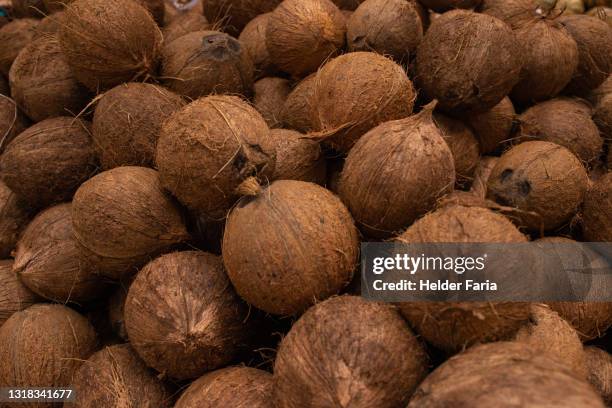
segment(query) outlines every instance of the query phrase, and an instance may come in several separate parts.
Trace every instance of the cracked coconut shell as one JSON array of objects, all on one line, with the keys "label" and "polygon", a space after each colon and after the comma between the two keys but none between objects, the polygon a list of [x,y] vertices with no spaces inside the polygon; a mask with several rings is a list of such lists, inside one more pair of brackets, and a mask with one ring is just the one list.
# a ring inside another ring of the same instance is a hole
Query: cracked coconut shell
[{"label": "cracked coconut shell", "polygon": [[284,129],[275,129],[270,131],[270,136],[276,144],[276,164],[272,180],[297,180],[310,182],[324,185],[326,181],[327,173],[326,159],[318,143],[308,139],[303,135],[295,131]]},{"label": "cracked coconut shell", "polygon": [[281,113],[281,120],[283,127],[305,133],[313,130],[314,126],[312,115],[315,109],[314,103],[314,92],[316,84],[316,75],[312,74],[298,83],[293,89],[287,97],[284,103]]},{"label": "cracked coconut shell", "polygon": [[264,13],[256,17],[247,24],[240,34],[238,38],[243,47],[246,49],[254,65],[255,71],[255,78],[258,78],[275,74],[277,70],[271,60],[266,45],[266,32],[267,26],[271,13]]},{"label": "cracked coconut shell", "polygon": [[317,304],[307,311],[292,327],[280,344],[274,367],[274,406],[279,408],[324,407],[340,406],[360,408],[372,407],[385,408],[405,406],[412,393],[427,371],[427,356],[422,346],[396,310],[388,304],[369,302],[357,296],[339,296]]},{"label": "cracked coconut shell", "polygon": [[21,50],[36,37],[39,20],[30,18],[15,19],[0,28],[0,44],[3,44],[0,48],[0,73],[8,77],[11,66],[13,62]]},{"label": "cracked coconut shell", "polygon": [[28,127],[28,121],[16,104],[14,100],[7,95],[0,94],[0,152],[2,152],[7,145],[18,135]]},{"label": "cracked coconut shell", "polygon": [[590,346],[583,348],[586,356],[586,362],[589,373],[588,376],[588,380],[591,384],[600,394],[609,406],[612,401],[612,355],[605,351],[595,346]]},{"label": "cracked coconut shell", "polygon": [[0,327],[15,313],[25,309],[36,303],[40,300],[37,295],[30,291],[19,279],[12,269],[13,265],[13,260],[0,260]]},{"label": "cracked coconut shell", "polygon": [[350,214],[338,198],[326,189],[315,184],[299,181],[280,180],[263,189],[258,184],[244,184],[242,188],[247,195],[233,208],[228,217],[223,240],[223,260],[229,277],[240,296],[254,306],[272,314],[290,315],[302,312],[315,302],[337,294],[351,281],[356,267],[359,250],[358,234]]},{"label": "cracked coconut shell", "polygon": [[207,0],[203,2],[203,13],[210,22],[222,24],[224,31],[233,35],[238,35],[248,23],[261,14],[273,11],[282,0]]},{"label": "cracked coconut shell", "polygon": [[254,84],[254,98],[253,103],[255,107],[263,117],[270,128],[276,128],[280,127],[281,113],[286,99],[291,91],[290,82],[286,79],[275,77],[267,77],[261,79]]},{"label": "cracked coconut shell", "polygon": [[189,12],[180,14],[162,29],[164,40],[164,44],[168,44],[177,39],[189,33],[200,31],[208,31],[213,30],[212,26],[202,14],[195,12]]},{"label": "cracked coconut shell", "polygon": [[516,114],[511,99],[505,96],[502,101],[490,109],[484,112],[471,114],[466,117],[466,123],[471,127],[479,142],[481,153],[486,154],[490,154],[499,150],[503,142],[508,141],[511,137],[515,121]]},{"label": "cracked coconut shell", "polygon": [[465,186],[470,184],[474,178],[474,173],[479,162],[480,158],[480,148],[479,143],[471,129],[466,126],[463,122],[441,114],[435,114],[434,119],[435,123],[439,129],[453,156],[456,175],[456,182],[458,186]]},{"label": "cracked coconut shell", "polygon": [[29,209],[26,207],[25,203],[2,182],[0,180],[0,259],[5,259],[9,258],[13,250],[22,231],[26,226],[30,219]]},{"label": "cracked coconut shell", "polygon": [[612,242],[612,171],[593,183],[586,195],[582,211],[583,232],[585,240],[595,242]]},{"label": "cracked coconut shell", "polygon": [[422,4],[428,8],[440,13],[453,9],[472,9],[480,5],[483,0],[419,0]]},{"label": "cracked coconut shell", "polygon": [[227,365],[233,361],[248,344],[251,333],[252,319],[248,320],[248,308],[237,296],[227,277],[220,257],[200,251],[187,251],[164,255],[147,264],[138,274],[130,287],[125,305],[125,324],[130,342],[143,360],[162,374],[178,379],[196,378],[204,373]]}]

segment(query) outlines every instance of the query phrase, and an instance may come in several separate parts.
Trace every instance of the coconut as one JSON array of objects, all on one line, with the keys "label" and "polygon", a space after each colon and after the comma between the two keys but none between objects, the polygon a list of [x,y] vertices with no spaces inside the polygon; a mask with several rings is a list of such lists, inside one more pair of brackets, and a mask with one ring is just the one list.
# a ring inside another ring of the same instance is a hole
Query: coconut
[{"label": "coconut", "polygon": [[172,406],[172,397],[166,387],[142,361],[128,344],[106,347],[95,353],[76,371],[72,385],[75,395],[75,405],[81,408],[96,408],[101,406],[115,407],[122,406],[129,407],[136,406],[146,408],[168,408]]},{"label": "coconut", "polygon": [[103,94],[98,101],[94,114],[92,130],[94,142],[99,155],[101,164],[104,169],[128,165],[153,166],[157,141],[163,122],[172,114],[185,105],[181,97],[162,87],[150,84],[136,83],[129,83],[120,85]]},{"label": "coconut", "polygon": [[251,332],[247,308],[239,299],[231,286],[223,268],[221,258],[204,252],[190,251],[167,254],[147,264],[138,274],[130,287],[125,306],[125,324],[131,344],[147,364],[164,374],[177,379],[195,378],[208,371],[223,367],[235,359],[248,343]]},{"label": "coconut", "polygon": [[324,185],[326,181],[326,161],[319,144],[311,140],[306,139],[305,136],[295,131],[283,129],[275,129],[270,132],[270,136],[276,144],[276,165],[272,180],[300,180]]},{"label": "coconut", "polygon": [[587,15],[596,17],[604,21],[611,27],[612,27],[612,7],[595,7],[590,10],[586,13]]},{"label": "coconut", "polygon": [[344,17],[338,8],[329,0],[284,0],[270,15],[266,29],[266,45],[271,61],[283,71],[288,73],[295,77],[304,77],[315,71],[329,58],[339,53],[345,42],[346,23]]},{"label": "coconut", "polygon": [[612,91],[606,96],[602,97],[597,104],[594,111],[593,119],[600,131],[603,137],[609,140],[612,140]]},{"label": "coconut", "polygon": [[366,0],[332,0],[335,5],[339,8],[343,10],[350,11],[354,11],[361,3],[365,1]]},{"label": "coconut", "polygon": [[480,148],[479,143],[474,134],[467,126],[460,121],[441,114],[436,114],[434,117],[435,122],[439,129],[453,156],[456,175],[456,179],[458,186],[465,186],[470,184],[473,179],[474,173],[480,158]]},{"label": "coconut", "polygon": [[203,13],[209,21],[222,24],[225,31],[233,35],[238,35],[248,23],[257,16],[264,13],[271,12],[283,0],[207,0],[203,2]]},{"label": "coconut", "polygon": [[[158,24],[160,25],[163,23],[165,15],[165,5],[164,0],[134,0],[148,10]],[[41,0],[45,5],[46,9],[50,12],[59,12],[63,11],[67,4],[72,3],[74,0]]]},{"label": "coconut", "polygon": [[427,371],[427,358],[423,348],[396,310],[387,304],[369,302],[357,296],[341,296],[319,303],[306,312],[294,325],[281,342],[277,355],[274,368],[275,383],[273,400],[276,407],[283,408],[348,406],[385,408],[405,406],[410,396]]},{"label": "coconut", "polygon": [[82,182],[88,179],[96,171],[96,160],[94,148],[89,133],[89,123],[70,117],[57,117],[43,121],[32,126],[20,134],[7,145],[4,152],[0,158],[0,168],[1,176],[6,185],[19,196],[25,199],[29,205],[36,207],[44,207],[54,203],[70,200],[73,194]]},{"label": "coconut", "polygon": [[3,259],[9,258],[16,244],[21,231],[25,228],[30,218],[28,209],[25,205],[4,183],[0,181],[0,258]]},{"label": "coconut", "polygon": [[323,67],[316,76],[312,105],[314,109],[312,116],[316,129],[323,135],[330,146],[342,152],[347,152],[363,134],[383,122],[407,117],[411,114],[416,96],[413,86],[401,66],[378,54],[369,52],[354,52],[335,58]]},{"label": "coconut", "polygon": [[242,190],[249,195],[237,204],[228,216],[223,242],[223,258],[229,277],[240,296],[254,306],[272,314],[289,315],[301,312],[316,301],[336,294],[349,283],[355,270],[359,248],[358,234],[350,214],[337,197],[327,190],[315,184],[299,181],[279,180],[263,190],[258,184],[243,183]]},{"label": "coconut", "polygon": [[546,406],[563,408],[588,407],[604,408],[603,401],[585,380],[580,380],[568,366],[525,344],[513,342],[500,342],[475,347],[448,360],[440,366],[421,383],[410,401],[409,408],[424,407],[432,408],[453,407],[497,407],[501,408]]},{"label": "coconut", "polygon": [[166,86],[177,93],[193,99],[215,93],[233,93],[250,95],[253,84],[253,65],[249,56],[239,41],[227,34],[216,31],[198,31],[184,35],[177,40],[165,45],[163,51],[162,75]]},{"label": "coconut", "polygon": [[[60,32],[60,41],[68,62],[76,78],[93,91],[108,89],[121,83],[146,78],[154,73],[162,44],[162,34],[147,10],[132,0],[76,0],[67,7]],[[112,29],[109,29],[109,22],[112,22]]]},{"label": "coconut", "polygon": [[28,122],[26,118],[18,108],[14,100],[5,95],[0,94],[0,151],[1,153],[4,149],[14,138],[28,127]]},{"label": "coconut", "polygon": [[597,242],[612,242],[612,172],[608,172],[605,176],[594,182],[586,195],[582,211],[583,232],[585,240]]},{"label": "coconut", "polygon": [[254,65],[256,78],[274,74],[277,71],[271,60],[267,49],[265,37],[268,21],[271,13],[264,13],[256,17],[247,24],[240,34],[238,38],[240,42],[249,54]]},{"label": "coconut", "polygon": [[548,304],[554,310],[574,327],[583,341],[591,340],[603,336],[607,329],[612,326],[612,302],[556,302]]},{"label": "coconut", "polygon": [[417,52],[416,71],[419,84],[428,97],[438,99],[440,108],[447,111],[468,111],[483,112],[496,106],[510,91],[518,81],[522,63],[520,48],[510,28],[500,20],[487,15],[464,10],[455,10],[444,14],[434,22],[428,30]]},{"label": "coconut", "polygon": [[39,20],[27,18],[13,20],[0,28],[0,43],[3,44],[0,48],[0,72],[5,76],[9,76],[9,71],[13,62],[19,53],[30,41],[34,39],[37,34],[37,27]]},{"label": "coconut", "polygon": [[338,195],[339,193],[339,185],[342,172],[345,162],[345,158],[342,156],[338,156],[336,157],[332,157],[327,160],[327,172],[326,187],[335,194]]},{"label": "coconut", "polygon": [[510,139],[513,129],[516,114],[511,99],[505,96],[502,101],[490,109],[484,112],[471,114],[466,117],[466,122],[473,130],[479,142],[481,153],[485,154],[489,154],[493,153],[499,149],[504,141]]},{"label": "coconut", "polygon": [[316,75],[314,74],[300,81],[286,98],[281,113],[281,122],[284,127],[305,133],[313,130],[314,126],[312,115],[314,108],[314,91],[316,84]]},{"label": "coconut", "polygon": [[472,9],[476,7],[480,4],[482,0],[420,0],[426,7],[435,11],[439,13],[453,9],[457,8],[466,9]]},{"label": "coconut", "polygon": [[45,4],[44,0],[12,0],[12,5],[13,11],[15,15],[21,18],[25,17],[29,17],[40,18],[45,15],[46,11]]},{"label": "coconut", "polygon": [[207,31],[212,29],[212,26],[204,16],[196,12],[191,12],[185,13],[179,15],[164,27],[162,31],[164,39],[164,43],[168,44],[177,39],[189,33],[200,31]]},{"label": "coconut", "polygon": [[238,197],[235,190],[242,181],[251,176],[270,177],[274,172],[275,154],[274,142],[269,136],[269,130],[264,120],[258,112],[247,103],[235,96],[210,96],[193,102],[171,116],[162,127],[157,149],[157,163],[160,173],[162,185],[175,195],[182,203],[191,209],[199,211],[212,218],[223,219]]},{"label": "coconut", "polygon": [[242,406],[252,408],[269,408],[273,384],[272,375],[265,371],[248,367],[230,367],[208,373],[192,383],[181,396],[174,408],[197,408],[236,407]]},{"label": "coconut", "polygon": [[125,303],[127,296],[129,287],[127,287],[120,285],[111,295],[108,299],[106,306],[107,306],[107,317],[111,327],[112,332],[122,340],[124,341],[128,341],[127,331],[125,327],[124,310]]},{"label": "coconut", "polygon": [[4,78],[4,76],[0,74],[0,95],[6,96],[10,96],[10,89],[8,84],[8,80]]},{"label": "coconut", "polygon": [[483,156],[480,160],[475,170],[474,175],[474,180],[471,187],[470,192],[482,199],[485,199],[487,194],[487,188],[488,180],[493,169],[497,163],[499,159],[493,156]]},{"label": "coconut", "polygon": [[13,264],[13,260],[0,260],[0,327],[15,313],[25,309],[39,301],[39,298],[25,286],[21,282],[12,270]]},{"label": "coconut", "polygon": [[290,86],[290,82],[286,79],[274,77],[268,77],[259,80],[254,85],[254,106],[261,114],[270,128],[280,127],[281,113],[286,99],[291,91]]},{"label": "coconut", "polygon": [[612,401],[612,383],[611,379],[612,375],[612,356],[604,350],[594,346],[589,346],[584,349],[586,357],[586,362],[589,373],[588,376],[588,380],[600,394],[609,406]]},{"label": "coconut", "polygon": [[45,36],[32,42],[22,50],[12,65],[9,76],[12,96],[16,102],[26,115],[36,122],[49,118],[66,115],[77,115],[89,100],[89,96],[84,87],[77,82],[65,58],[57,38],[52,36]]},{"label": "coconut", "polygon": [[61,26],[61,19],[64,14],[65,13],[60,11],[49,15],[42,19],[36,28],[37,33],[39,38],[43,38],[50,35],[53,36],[58,36]]}]

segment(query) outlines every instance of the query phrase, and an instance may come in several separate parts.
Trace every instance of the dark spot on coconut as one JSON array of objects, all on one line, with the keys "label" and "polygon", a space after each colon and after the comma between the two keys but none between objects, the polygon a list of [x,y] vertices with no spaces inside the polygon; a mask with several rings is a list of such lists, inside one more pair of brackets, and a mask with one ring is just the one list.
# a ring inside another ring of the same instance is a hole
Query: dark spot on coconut
[{"label": "dark spot on coconut", "polygon": [[512,175],[513,174],[513,170],[511,169],[505,169],[501,174],[500,179],[502,182],[506,182]]},{"label": "dark spot on coconut", "polygon": [[202,37],[202,53],[217,60],[226,60],[233,58],[241,52],[241,45],[237,40],[226,34],[213,34]]},{"label": "dark spot on coconut", "polygon": [[248,162],[248,160],[243,151],[242,147],[238,153],[237,153],[235,158],[233,162],[233,166],[239,171],[243,171],[242,170]]},{"label": "dark spot on coconut", "polygon": [[525,180],[524,180],[519,183],[519,192],[524,196],[528,196],[531,191],[531,185],[529,181]]}]

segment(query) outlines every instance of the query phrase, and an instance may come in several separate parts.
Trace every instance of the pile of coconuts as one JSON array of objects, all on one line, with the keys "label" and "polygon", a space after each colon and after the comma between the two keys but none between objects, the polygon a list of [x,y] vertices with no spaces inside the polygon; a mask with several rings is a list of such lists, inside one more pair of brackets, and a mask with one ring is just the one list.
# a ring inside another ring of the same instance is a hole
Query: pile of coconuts
[{"label": "pile of coconuts", "polygon": [[[214,408],[219,407],[279,408],[514,407],[603,407],[612,402],[612,302],[430,302],[378,303],[360,297],[360,244],[366,242],[441,243],[612,242],[612,1],[599,0],[0,0],[0,387],[73,387],[76,407]],[[611,261],[602,256],[596,262],[606,268]],[[43,401],[31,406],[54,407],[58,404]]]}]

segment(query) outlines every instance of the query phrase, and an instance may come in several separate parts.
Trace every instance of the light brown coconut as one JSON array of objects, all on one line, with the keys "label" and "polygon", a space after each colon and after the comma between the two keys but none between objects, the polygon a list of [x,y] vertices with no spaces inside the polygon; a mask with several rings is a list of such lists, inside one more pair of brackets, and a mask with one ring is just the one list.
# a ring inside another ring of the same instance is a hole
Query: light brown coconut
[{"label": "light brown coconut", "polygon": [[456,176],[456,181],[458,186],[466,186],[470,185],[474,177],[474,173],[479,162],[480,156],[480,148],[479,143],[471,129],[460,121],[441,114],[434,114],[434,120],[451,151],[454,161]]},{"label": "light brown coconut", "polygon": [[16,196],[4,183],[0,181],[0,259],[4,259],[9,258],[17,242],[19,236],[30,220],[29,210],[23,201]]},{"label": "light brown coconut", "polygon": [[[121,83],[145,79],[152,75],[156,70],[162,44],[162,34],[149,12],[133,0],[75,0],[67,7],[60,32],[60,41],[67,60],[76,78],[93,91],[109,89]],[[112,21],[112,29],[108,26]]]},{"label": "light brown coconut", "polygon": [[69,201],[79,185],[93,175],[96,169],[96,156],[90,134],[90,123],[75,118],[63,116],[45,120],[32,126],[20,134],[8,144],[0,158],[0,169],[1,177],[8,187],[34,207],[45,207],[56,202]]},{"label": "light brown coconut", "polygon": [[424,5],[428,8],[433,10],[439,13],[453,9],[457,8],[466,9],[472,9],[480,5],[482,0],[418,0]]},{"label": "light brown coconut", "polygon": [[326,180],[326,160],[319,144],[314,141],[308,139],[303,135],[295,131],[283,129],[275,129],[270,132],[270,136],[276,144],[276,166],[271,180],[300,180],[324,185]]},{"label": "light brown coconut", "polygon": [[279,180],[264,189],[256,185],[243,185],[244,192],[254,196],[246,197],[235,206],[229,215],[223,239],[223,260],[231,281],[240,296],[254,306],[272,314],[289,315],[302,312],[315,302],[336,294],[351,281],[356,265],[359,248],[358,234],[350,214],[338,198],[324,188],[314,184],[300,181]]},{"label": "light brown coconut", "polygon": [[268,20],[265,37],[266,45],[272,63],[283,71],[288,73],[295,77],[304,77],[315,71],[330,58],[339,53],[345,43],[346,21],[339,9],[329,0],[284,0],[271,14]]},{"label": "light brown coconut", "polygon": [[2,152],[7,145],[18,135],[28,127],[28,121],[16,104],[14,100],[9,97],[8,95],[0,94],[0,152]]},{"label": "light brown coconut", "polygon": [[276,128],[280,127],[281,115],[285,100],[291,91],[290,82],[286,79],[275,77],[267,77],[261,79],[254,84],[254,105],[263,117],[270,128]]},{"label": "light brown coconut", "polygon": [[607,352],[595,346],[589,346],[584,349],[586,357],[586,362],[589,373],[588,376],[588,380],[599,393],[608,405],[612,404],[612,356]]},{"label": "light brown coconut", "polygon": [[485,199],[487,194],[487,188],[488,180],[493,169],[497,163],[499,158],[492,156],[483,156],[478,163],[474,173],[474,180],[470,189],[470,193],[474,194],[481,199]]},{"label": "light brown coconut", "polygon": [[316,84],[316,75],[312,74],[298,83],[293,89],[287,97],[284,103],[281,114],[281,120],[283,127],[301,132],[306,133],[314,129],[314,124],[312,116],[314,109],[314,92]]},{"label": "light brown coconut", "polygon": [[222,25],[224,30],[232,35],[238,35],[247,24],[249,22],[257,16],[261,14],[273,11],[277,5],[283,0],[203,0],[203,13],[209,21]]},{"label": "light brown coconut", "polygon": [[354,52],[335,58],[324,66],[316,76],[312,105],[314,109],[312,118],[315,128],[330,146],[339,151],[348,152],[358,139],[369,130],[384,122],[407,117],[412,113],[416,94],[412,84],[401,66],[378,54],[369,52]]},{"label": "light brown coconut", "polygon": [[158,144],[156,160],[163,186],[171,192],[185,205],[191,209],[199,211],[212,218],[223,219],[229,209],[239,197],[234,191],[242,181],[251,176],[268,178],[273,174],[275,161],[275,148],[265,121],[257,111],[246,102],[235,96],[210,96],[193,102],[171,116],[162,127]]},{"label": "light brown coconut", "polygon": [[499,150],[503,142],[510,139],[513,129],[516,114],[511,99],[505,96],[502,101],[490,109],[484,112],[471,114],[466,117],[466,122],[473,130],[479,142],[481,153],[486,154],[490,154]]},{"label": "light brown coconut", "polygon": [[427,371],[427,357],[422,346],[394,308],[386,304],[370,302],[355,296],[341,296],[319,303],[307,311],[292,327],[280,344],[274,367],[274,406],[279,408],[322,407],[342,406],[387,408],[405,406],[410,396]]},{"label": "light brown coconut", "polygon": [[95,353],[81,365],[74,375],[72,385],[75,395],[74,405],[80,408],[119,407],[168,408],[172,406],[172,396],[167,388],[144,363],[137,355],[129,344],[124,344],[106,347]]},{"label": "light brown coconut", "polygon": [[40,21],[36,28],[38,38],[41,38],[48,35],[58,36],[62,24],[61,19],[65,13],[61,11],[48,15]]},{"label": "light brown coconut", "polygon": [[585,197],[582,213],[583,232],[585,240],[597,242],[612,242],[612,171],[593,183]]},{"label": "light brown coconut", "polygon": [[12,7],[13,11],[16,16],[21,18],[28,17],[40,18],[45,15],[46,11],[44,0],[12,0]]},{"label": "light brown coconut", "polygon": [[[165,0],[134,0],[139,4],[145,8],[152,15],[156,22],[160,25],[163,23],[165,15]],[[42,0],[46,8],[50,13],[61,12],[65,9],[66,5],[73,2],[73,0]]]},{"label": "light brown coconut", "polygon": [[104,93],[98,101],[93,118],[92,129],[93,140],[103,169],[109,169],[115,167],[132,165],[152,167],[154,163],[157,141],[163,122],[175,112],[183,107],[185,103],[181,97],[160,86],[140,83],[130,83],[120,85]]},{"label": "light brown coconut", "polygon": [[21,282],[12,269],[13,265],[13,260],[0,260],[0,327],[15,313],[25,309],[36,303],[40,300],[37,295],[32,292],[24,285]]},{"label": "light brown coconut", "polygon": [[270,408],[273,384],[272,375],[265,371],[248,367],[229,367],[205,374],[188,387],[177,402],[174,408],[206,408],[229,407]]},{"label": "light brown coconut", "polygon": [[164,40],[164,44],[168,44],[177,39],[189,33],[200,31],[208,31],[213,29],[213,27],[203,15],[196,12],[189,12],[180,14],[162,29]]},{"label": "light brown coconut", "polygon": [[0,28],[0,43],[3,44],[0,48],[0,73],[8,77],[11,66],[13,62],[19,53],[30,41],[34,39],[37,34],[37,27],[39,20],[27,18],[13,20]]},{"label": "light brown coconut", "polygon": [[591,9],[586,13],[586,14],[590,16],[596,17],[604,21],[611,27],[612,27],[612,7],[595,7]]},{"label": "light brown coconut", "polygon": [[125,306],[125,324],[131,344],[147,364],[163,374],[178,379],[196,378],[208,371],[229,365],[247,345],[251,334],[250,325],[253,319],[248,319],[248,310],[235,293],[227,277],[220,257],[198,251],[188,251],[168,254],[158,258],[146,265],[138,274],[130,287]]},{"label": "light brown coconut", "polygon": [[93,267],[100,273],[115,279],[131,275],[152,257],[169,249],[174,245],[189,238],[181,211],[175,202],[162,188],[158,173],[151,169],[140,167],[119,167],[102,173],[84,183],[75,194],[72,207],[72,218],[75,237],[79,245],[81,253],[81,261]]},{"label": "light brown coconut", "polygon": [[271,13],[264,13],[251,20],[245,27],[238,38],[240,42],[247,51],[253,62],[255,70],[255,77],[259,78],[267,75],[271,75],[275,74],[277,70],[271,60],[267,48],[265,39],[267,26]]},{"label": "light brown coconut", "polygon": [[548,305],[554,310],[574,327],[583,341],[591,340],[603,336],[608,328],[612,326],[612,303],[608,302],[553,302]]}]

